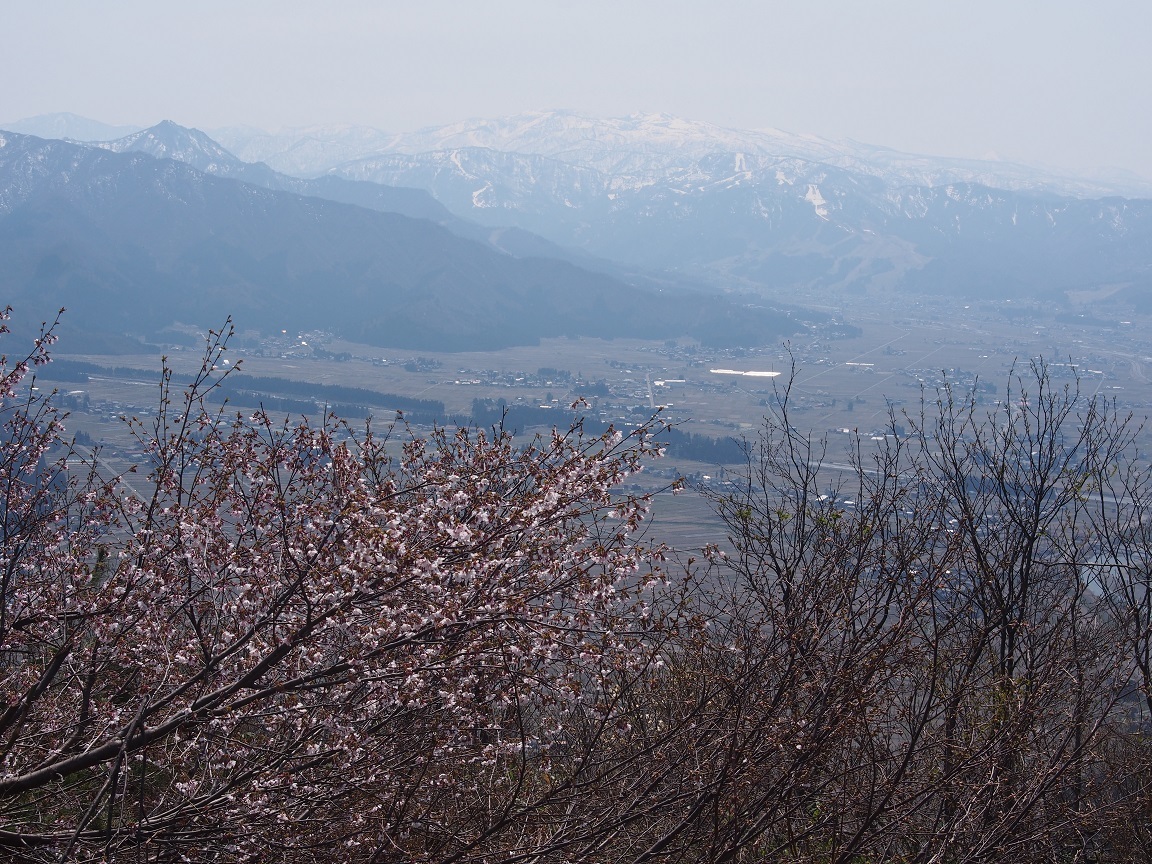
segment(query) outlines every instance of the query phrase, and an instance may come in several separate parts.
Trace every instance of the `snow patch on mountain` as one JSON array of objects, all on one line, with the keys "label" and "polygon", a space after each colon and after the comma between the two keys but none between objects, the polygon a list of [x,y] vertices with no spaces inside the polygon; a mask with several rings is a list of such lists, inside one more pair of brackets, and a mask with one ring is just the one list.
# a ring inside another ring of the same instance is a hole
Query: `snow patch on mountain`
[{"label": "snow patch on mountain", "polygon": [[828,216],[827,202],[822,195],[817,184],[809,184],[804,199],[813,205],[814,212],[822,219],[827,220]]}]

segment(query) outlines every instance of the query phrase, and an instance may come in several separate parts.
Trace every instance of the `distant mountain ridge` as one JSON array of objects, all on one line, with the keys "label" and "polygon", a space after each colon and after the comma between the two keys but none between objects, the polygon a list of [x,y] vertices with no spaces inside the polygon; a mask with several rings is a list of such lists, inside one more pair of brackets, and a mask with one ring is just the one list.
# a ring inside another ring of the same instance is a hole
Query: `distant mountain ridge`
[{"label": "distant mountain ridge", "polygon": [[[800,304],[831,291],[925,291],[972,297],[1033,297],[1061,303],[1067,294],[1106,287],[1119,302],[1152,306],[1152,200],[1099,194],[1113,187],[997,163],[933,159],[862,145],[766,130],[746,132],[656,114],[601,120],[566,112],[538,112],[494,120],[474,120],[397,136],[364,127],[330,127],[271,134],[242,129],[218,130],[222,145],[202,133],[165,123],[99,147],[177,157],[205,172],[279,190],[431,219],[455,232],[516,256],[544,256],[624,278],[638,287],[696,283]],[[312,179],[277,172],[288,163],[296,173],[328,166]],[[638,271],[659,272],[656,280],[640,276]]]},{"label": "distant mountain ridge", "polygon": [[[1137,177],[1116,182],[1065,177],[1013,164],[916,156],[853,142],[835,142],[771,130],[739,131],[658,114],[603,120],[554,111],[459,123],[395,136],[369,129],[319,129],[231,141],[272,162],[291,156],[293,172],[326,168],[328,176],[425,189],[456,215],[488,225],[511,225],[595,256],[704,281],[797,299],[827,290],[920,290],[991,296],[1039,296],[1059,300],[1063,293],[1103,284],[1127,285],[1137,292],[1152,292],[1152,248],[1147,201],[1132,194],[1152,194],[1152,184]],[[339,163],[358,146],[378,151]]]},{"label": "distant mountain ridge", "polygon": [[116,139],[137,131],[144,127],[133,125],[113,125],[67,112],[61,112],[6,122],[0,122],[0,128],[19,133],[50,139],[72,140],[84,142],[105,141]]},{"label": "distant mountain ridge", "polygon": [[[410,132],[388,132],[369,126],[349,124],[288,128],[273,133],[249,126],[229,126],[205,131],[237,159],[247,163],[264,162],[277,171],[303,177],[314,177],[344,163],[384,153],[415,153],[476,147],[508,152],[542,155],[610,174],[661,174],[672,168],[708,155],[726,152],[802,159],[879,177],[890,185],[932,186],[971,183],[1009,190],[1041,192],[1074,197],[1152,197],[1152,179],[1121,171],[1104,172],[1099,176],[1080,176],[1009,162],[913,154],[848,139],[840,141],[770,129],[739,130],[659,113],[600,119],[568,110],[533,111],[501,118],[476,118]],[[113,141],[145,128],[141,126],[115,126],[73,114],[57,113],[0,123],[0,128],[41,137],[86,141]]]},{"label": "distant mountain ridge", "polygon": [[620,266],[558,245],[524,229],[500,223],[488,227],[456,215],[425,190],[409,186],[361,181],[329,174],[313,179],[300,178],[278,172],[263,163],[248,163],[236,157],[203,132],[166,120],[154,126],[109,142],[94,142],[92,146],[116,152],[139,152],[163,159],[170,158],[212,175],[239,180],[270,189],[294,193],[432,221],[465,238],[482,242],[498,251],[518,257],[542,257],[562,260],[602,272],[621,274]]},{"label": "distant mountain ridge", "polygon": [[158,124],[111,141],[93,142],[92,146],[118,153],[143,153],[159,159],[173,159],[210,175],[238,180],[271,189],[339,201],[386,212],[395,212],[415,218],[429,219],[440,224],[453,223],[461,221],[426,192],[415,188],[360,184],[333,176],[310,180],[285,175],[262,163],[250,163],[239,159],[202,131],[181,126],[168,119]]},{"label": "distant mountain ridge", "polygon": [[[680,292],[654,293],[557,260],[512,257],[456,235],[430,221],[263,187],[221,175],[232,163],[195,140],[162,140],[179,130],[164,126],[135,138],[125,151],[0,132],[0,284],[6,285],[6,302],[43,316],[62,305],[71,309],[69,321],[88,330],[148,335],[176,321],[212,326],[231,313],[244,326],[263,330],[328,328],[350,338],[381,345],[428,350],[487,349],[534,342],[547,336],[638,336],[663,339],[686,335],[729,344],[767,343],[803,326],[776,310],[746,308],[738,302]],[[185,163],[133,151],[130,147],[173,148],[189,158],[209,158],[221,169],[214,175]]]},{"label": "distant mountain ridge", "polygon": [[614,118],[596,118],[569,111],[525,112],[505,118],[479,118],[407,133],[390,133],[364,126],[307,127],[268,133],[241,126],[209,131],[214,138],[246,161],[263,161],[284,172],[311,177],[346,162],[378,155],[482,148],[501,152],[539,155],[614,176],[629,175],[657,179],[709,155],[737,152],[758,157],[788,158],[820,163],[882,179],[887,185],[924,186],[970,183],[1017,191],[1034,191],[1075,197],[1152,196],[1152,180],[1133,176],[1118,178],[1083,178],[1013,163],[910,154],[884,147],[847,140],[837,141],[773,129],[737,130],[662,114],[639,114]]},{"label": "distant mountain ridge", "polygon": [[1104,283],[1148,283],[1152,272],[1152,200],[1116,198],[1087,199],[999,189],[971,183],[925,186],[889,185],[880,177],[798,158],[721,152],[689,161],[657,178],[607,174],[545,156],[472,147],[410,155],[393,153],[358,160],[332,170],[334,174],[352,179],[425,188],[455,213],[489,224],[513,224],[561,244],[640,267],[669,269],[702,279],[800,295],[832,288],[866,291],[875,287],[988,295],[1058,296],[1059,292]]}]

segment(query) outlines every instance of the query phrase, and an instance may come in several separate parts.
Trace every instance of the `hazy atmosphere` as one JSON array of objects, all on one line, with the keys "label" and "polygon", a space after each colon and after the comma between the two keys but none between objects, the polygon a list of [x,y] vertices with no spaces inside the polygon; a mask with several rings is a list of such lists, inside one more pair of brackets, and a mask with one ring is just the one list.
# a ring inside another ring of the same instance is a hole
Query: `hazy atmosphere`
[{"label": "hazy atmosphere", "polygon": [[183,862],[190,864],[699,864],[1063,864],[1152,860],[1152,126],[1152,2],[673,1],[109,2],[0,3],[0,858],[36,864]]},{"label": "hazy atmosphere", "polygon": [[1151,177],[1149,91],[1152,67],[1145,39],[1152,30],[1152,5],[1134,0],[1032,4],[884,2],[615,2],[545,3],[528,1],[399,3],[347,2],[333,8],[298,2],[163,4],[133,1],[110,4],[67,2],[3,5],[0,122],[66,110],[109,123],[147,126],[166,118],[204,129],[243,123],[263,128],[351,122],[396,131],[536,109],[565,108],[601,117],[660,111],[735,128],[771,127],[832,138],[848,138],[912,152],[1018,161],[1085,172],[1117,167]]}]

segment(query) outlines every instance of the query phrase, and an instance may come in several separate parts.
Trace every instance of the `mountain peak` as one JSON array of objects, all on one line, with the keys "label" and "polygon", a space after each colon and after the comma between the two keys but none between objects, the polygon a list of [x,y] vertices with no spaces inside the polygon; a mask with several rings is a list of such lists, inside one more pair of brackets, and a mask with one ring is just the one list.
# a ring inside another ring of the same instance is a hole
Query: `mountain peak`
[{"label": "mountain peak", "polygon": [[188,128],[166,119],[153,126],[133,133],[113,141],[95,144],[100,147],[115,152],[143,152],[156,158],[171,159],[186,163],[206,173],[223,173],[244,163],[204,133],[196,129]]}]

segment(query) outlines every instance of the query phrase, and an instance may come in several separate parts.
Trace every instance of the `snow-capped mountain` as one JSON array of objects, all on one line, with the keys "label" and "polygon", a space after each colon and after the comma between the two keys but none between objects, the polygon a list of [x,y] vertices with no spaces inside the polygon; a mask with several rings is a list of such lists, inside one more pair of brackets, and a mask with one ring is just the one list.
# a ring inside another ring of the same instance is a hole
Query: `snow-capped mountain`
[{"label": "snow-capped mountain", "polygon": [[222,147],[202,131],[181,126],[169,120],[165,120],[156,125],[110,141],[94,143],[94,146],[114,152],[143,152],[156,158],[171,159],[188,164],[205,173],[228,176],[244,172],[251,166]]},{"label": "snow-capped mountain", "polygon": [[302,176],[318,174],[340,164],[374,155],[419,153],[474,148],[543,156],[617,177],[626,176],[654,182],[706,156],[729,153],[766,158],[793,158],[820,163],[876,177],[893,186],[938,186],[953,183],[975,183],[1009,190],[1043,192],[1075,197],[1152,196],[1152,181],[1130,175],[1100,178],[1082,178],[1013,163],[917,155],[848,140],[836,141],[772,129],[736,130],[662,114],[637,114],[626,117],[601,119],[565,111],[527,112],[498,119],[473,119],[407,133],[390,134],[363,126],[315,127],[269,134],[243,129],[216,129],[210,134],[246,161],[264,161],[279,170]]},{"label": "snow-capped mountain", "polygon": [[[738,130],[664,114],[635,114],[624,117],[601,119],[569,111],[554,110],[522,113],[503,118],[473,119],[411,132],[387,132],[368,126],[349,124],[290,128],[269,132],[245,125],[206,130],[230,154],[244,163],[264,162],[277,171],[301,177],[313,177],[342,164],[376,155],[396,153],[408,154],[479,147],[504,152],[539,155],[611,175],[658,179],[707,155],[738,152],[750,156],[799,158],[878,177],[890,185],[937,186],[953,183],[973,183],[1004,189],[1042,192],[1075,197],[1152,197],[1152,180],[1122,171],[1100,172],[1099,176],[1081,176],[1007,162],[917,155],[845,139],[837,141],[773,129]],[[114,126],[66,112],[1,123],[0,128],[40,137],[91,142],[117,140],[143,129],[139,126]]]},{"label": "snow-capped mountain", "polygon": [[294,144],[291,134],[263,141],[285,149],[259,154],[275,164],[308,152],[325,156],[310,166],[314,170],[361,145],[376,151],[328,167],[328,176],[425,189],[456,215],[493,227],[511,225],[592,255],[722,285],[790,292],[840,288],[896,287],[981,292],[1043,293],[1108,280],[1143,283],[1152,271],[1147,201],[1118,199],[1152,193],[1152,183],[1131,177],[1103,180],[1069,177],[1009,163],[919,156],[850,141],[835,141],[772,130],[734,130],[659,114],[601,120],[569,112],[551,111],[459,123],[391,136],[358,128],[313,130]]},{"label": "snow-capped mountain", "polygon": [[1107,184],[1069,178],[1010,163],[920,156],[848,140],[836,141],[774,129],[736,130],[662,114],[636,114],[621,118],[597,119],[569,112],[529,112],[495,120],[473,120],[393,137],[384,147],[391,152],[416,154],[427,151],[479,147],[506,152],[537,154],[618,177],[630,175],[650,179],[662,178],[708,156],[730,153],[765,159],[792,158],[825,164],[880,178],[890,185],[931,186],[965,182],[1015,189],[1042,189],[1060,194],[1094,196],[1126,193]]},{"label": "snow-capped mountain", "polygon": [[[1109,278],[1146,278],[1152,258],[1152,201],[1063,197],[959,182],[937,186],[888,183],[878,175],[796,157],[719,152],[667,165],[661,176],[613,174],[547,156],[465,147],[406,155],[395,153],[364,158],[332,170],[341,177],[425,188],[455,213],[491,225],[511,224],[602,257],[642,267],[667,269],[723,283],[793,290],[827,287],[911,286],[984,292],[999,290],[998,271],[1013,282],[1013,290],[1034,293]],[[935,273],[934,281],[923,279],[923,272]]]},{"label": "snow-capped mountain", "polygon": [[402,187],[432,196],[423,200],[447,209],[434,219],[447,226],[454,217],[488,226],[466,236],[491,244],[491,237],[520,237],[518,251],[494,243],[495,248],[525,257],[599,258],[720,288],[748,289],[792,298],[829,288],[855,290],[889,289],[1059,298],[1062,291],[1120,284],[1152,296],[1152,200],[1101,195],[1113,190],[1016,166],[912,156],[885,149],[764,130],[745,133],[655,114],[601,121],[565,112],[546,112],[488,121],[473,121],[396,136],[355,126],[263,137],[244,132],[245,159],[260,155],[274,164],[295,160],[297,171],[313,157],[312,169],[368,147],[373,152],[337,163],[316,179],[292,177],[237,158],[206,136],[166,123],[102,147],[181,159],[205,171],[281,190],[389,210],[384,199]]}]

